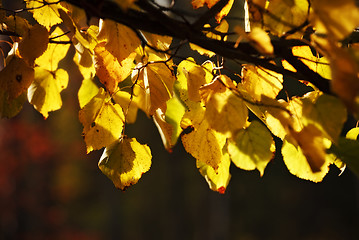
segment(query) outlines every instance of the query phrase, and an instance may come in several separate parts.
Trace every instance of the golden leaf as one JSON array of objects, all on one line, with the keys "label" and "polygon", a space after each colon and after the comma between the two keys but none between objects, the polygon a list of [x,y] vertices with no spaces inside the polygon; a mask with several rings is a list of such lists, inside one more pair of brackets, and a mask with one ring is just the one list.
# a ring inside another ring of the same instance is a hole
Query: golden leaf
[{"label": "golden leaf", "polygon": [[150,149],[147,145],[143,145],[138,142],[135,138],[126,138],[126,137],[114,142],[111,146],[110,146],[105,149],[98,164],[101,171],[114,183],[115,187],[124,190],[133,185],[137,183],[144,173],[150,169],[152,156]]},{"label": "golden leaf", "polygon": [[[209,6],[208,7],[208,8],[212,8],[219,0],[192,0],[192,5],[194,9],[196,9],[204,6],[205,5]],[[229,1],[216,16],[217,23],[218,22],[219,22],[228,14],[232,7],[234,0],[229,0]]]},{"label": "golden leaf", "polygon": [[134,52],[124,59],[120,61],[105,48],[105,42],[101,42],[95,47],[94,52],[94,64],[96,71],[96,73],[100,80],[106,87],[106,88],[110,93],[114,93],[118,87],[118,83],[126,79],[130,74],[132,70],[133,62],[136,55]]},{"label": "golden leaf", "polygon": [[93,150],[97,150],[103,147],[109,146],[121,137],[124,123],[125,119],[121,106],[118,104],[113,104],[110,96],[102,87],[96,96],[87,104],[81,109],[79,113],[79,117],[80,121],[84,127],[83,131],[83,135],[86,143],[88,153]]},{"label": "golden leaf", "polygon": [[274,142],[270,133],[264,125],[257,121],[253,121],[247,128],[240,130],[233,140],[230,140],[228,144],[228,152],[230,156],[233,163],[238,167],[245,170],[253,170],[258,169],[261,176],[263,176],[265,168],[274,156],[274,148],[275,150]]},{"label": "golden leaf", "polygon": [[50,72],[49,70],[39,67],[34,67],[35,75],[33,83],[30,86],[28,90],[28,98],[30,103],[43,115],[46,120],[50,111],[54,111],[60,109],[62,105],[62,100],[60,95],[61,91],[67,88],[69,78],[67,72],[62,69],[58,69],[54,72]]},{"label": "golden leaf", "polygon": [[59,9],[62,9],[62,6],[60,5],[58,0],[26,0],[26,6],[33,15],[34,19],[40,24],[47,28],[48,30],[53,26],[62,22],[62,19],[60,18]]},{"label": "golden leaf", "polygon": [[201,174],[206,180],[211,190],[216,191],[222,194],[224,194],[226,190],[230,180],[231,176],[229,171],[230,169],[230,161],[228,153],[224,153],[222,157],[217,170],[215,170],[209,165],[197,160],[196,163],[198,169],[199,167],[199,170]]},{"label": "golden leaf", "polygon": [[251,65],[245,64],[242,69],[242,77],[243,79],[242,84],[245,89],[251,94],[254,99],[260,101],[265,96],[269,98],[275,99],[276,97],[283,87],[282,82],[283,84],[283,75],[276,73],[272,71]]}]

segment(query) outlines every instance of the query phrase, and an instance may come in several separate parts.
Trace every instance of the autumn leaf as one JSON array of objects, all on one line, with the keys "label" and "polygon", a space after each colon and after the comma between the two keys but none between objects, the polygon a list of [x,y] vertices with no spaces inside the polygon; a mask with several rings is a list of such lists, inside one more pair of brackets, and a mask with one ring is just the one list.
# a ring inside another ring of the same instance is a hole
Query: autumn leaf
[{"label": "autumn leaf", "polygon": [[333,96],[322,94],[313,101],[312,101],[307,97],[302,99],[303,103],[303,121],[306,125],[313,124],[324,133],[325,133],[325,137],[329,139],[334,142],[338,140],[342,130],[342,128],[347,118],[347,112],[345,107],[343,103],[337,98]]},{"label": "autumn leaf", "polygon": [[283,87],[282,82],[283,84],[283,77],[282,75],[269,70],[265,69],[255,66],[245,64],[242,69],[242,79],[243,77],[242,85],[251,95],[255,100],[261,101],[263,95],[264,96],[275,99],[276,97]]},{"label": "autumn leaf", "polygon": [[[71,45],[67,44],[55,44],[51,43],[47,45],[47,47],[46,51],[39,57],[35,60],[35,65],[36,65],[51,72],[55,72],[58,68],[59,62],[63,59],[64,59]],[[50,38],[56,38],[57,41],[68,41],[70,40],[58,26],[52,33],[51,32]]]},{"label": "autumn leaf", "polygon": [[205,164],[211,166],[215,170],[217,170],[221,161],[223,155],[222,150],[225,144],[226,140],[226,136],[210,128],[210,125],[204,117],[204,108],[198,108],[197,110],[193,109],[185,114],[182,120],[181,127],[184,129],[190,128],[194,129],[190,133],[182,135],[181,139],[185,150],[191,154],[195,158],[199,161]]},{"label": "autumn leaf", "polygon": [[[263,22],[265,27],[270,30],[271,33],[278,36],[282,36],[290,30],[300,26],[305,23],[308,17],[309,11],[309,4],[307,0],[271,0],[268,5],[266,9],[269,13],[265,13],[263,16]],[[300,31],[295,33],[300,38],[303,34],[303,30],[298,30]]]},{"label": "autumn leaf", "polygon": [[37,110],[43,115],[46,120],[49,112],[57,110],[61,108],[62,104],[61,94],[60,96],[61,91],[67,88],[69,78],[68,74],[65,70],[61,69],[57,69],[56,71],[52,72],[46,69],[39,67],[34,67],[35,74],[33,83],[30,86],[28,90],[28,97],[29,101],[34,107]]},{"label": "autumn leaf", "polygon": [[27,91],[34,79],[34,70],[30,67],[28,65],[25,60],[14,55],[7,58],[7,64],[5,68],[0,71],[0,79],[1,91],[6,92],[7,100],[12,100],[18,97]]},{"label": "autumn leaf", "polygon": [[94,65],[96,70],[96,74],[99,78],[101,82],[105,85],[107,90],[111,93],[114,93],[118,88],[118,83],[126,79],[130,74],[132,70],[133,65],[133,61],[135,57],[136,53],[132,53],[131,55],[119,62],[117,58],[108,51],[106,50],[105,46],[106,42],[101,42],[95,47],[94,52]]},{"label": "autumn leaf", "polygon": [[[22,39],[19,43],[19,51],[21,56],[25,59],[26,59],[29,65],[32,66],[36,58],[37,58],[43,54],[47,48],[47,47],[49,40],[49,34],[46,28],[38,24],[36,24],[26,31]],[[36,48],[33,47],[34,42],[36,42]]]},{"label": "autumn leaf", "polygon": [[62,6],[60,5],[58,0],[26,0],[26,6],[33,15],[34,19],[40,24],[47,28],[48,30],[53,26],[62,22],[58,10],[62,8]]},{"label": "autumn leaf", "polygon": [[274,148],[275,150],[274,142],[270,133],[264,125],[257,121],[252,121],[248,127],[244,129],[240,130],[233,140],[230,140],[228,144],[228,152],[230,156],[233,163],[238,167],[245,170],[253,170],[258,169],[262,177],[264,173],[264,170],[269,162],[274,156]]},{"label": "autumn leaf", "polygon": [[137,117],[138,107],[138,103],[137,98],[133,96],[131,98],[131,94],[127,92],[123,91],[117,91],[112,97],[115,103],[119,104],[122,108],[124,112],[126,121],[126,123],[135,123]]},{"label": "autumn leaf", "polygon": [[[289,139],[284,139],[283,142],[282,151],[283,159],[290,173],[302,179],[309,180],[315,182],[321,182],[329,170],[329,165],[330,163],[327,158],[326,158],[319,171],[313,172],[311,167],[309,163],[300,146],[293,142]],[[322,149],[319,151],[323,151]],[[314,150],[314,145],[313,148]]]},{"label": "autumn leaf", "polygon": [[229,171],[230,167],[230,161],[228,153],[225,153],[222,157],[219,165],[217,170],[215,170],[209,165],[197,160],[196,163],[198,169],[199,167],[199,170],[201,174],[206,180],[211,190],[216,191],[222,194],[224,194],[226,190],[230,180],[231,176]]},{"label": "autumn leaf", "polygon": [[84,125],[83,133],[84,139],[86,143],[88,153],[93,150],[97,150],[110,145],[121,137],[124,124],[124,115],[122,109],[120,105],[112,103],[110,95],[102,88],[101,88],[96,96],[91,99],[79,112],[79,121]]},{"label": "autumn leaf", "polygon": [[115,187],[125,191],[129,187],[137,183],[144,173],[150,169],[152,156],[150,149],[147,145],[140,144],[135,138],[130,138],[124,137],[119,140],[114,142],[113,144],[105,149],[98,164],[101,171],[114,183]]},{"label": "autumn leaf", "polygon": [[333,0],[312,0],[311,3],[312,10],[310,16],[310,22],[315,26],[317,34],[322,35],[327,35],[327,37],[336,40],[341,40],[351,33],[355,28],[359,26],[359,9],[356,4],[354,0],[343,0],[339,1]]},{"label": "autumn leaf", "polygon": [[78,92],[78,97],[80,108],[83,108],[86,104],[90,102],[92,98],[96,96],[98,94],[99,88],[93,80],[94,79],[88,78],[87,78],[82,81],[80,88]]},{"label": "autumn leaf", "polygon": [[234,94],[227,86],[231,87],[235,90],[235,86],[230,78],[224,75],[219,76],[221,77],[215,79],[212,83],[206,85],[200,88],[200,93],[202,98],[205,102],[206,109],[205,116],[211,128],[226,135],[226,136],[231,137],[233,133],[245,126],[248,116],[248,110],[243,100]]},{"label": "autumn leaf", "polygon": [[172,98],[173,92],[173,86],[176,79],[173,73],[165,63],[154,61],[156,62],[150,62],[145,66],[141,66],[141,64],[136,67],[140,69],[139,74],[132,77],[135,82],[137,78],[137,83],[141,88],[148,102],[145,112],[149,115],[153,115],[158,108],[165,109],[166,105],[166,101]]},{"label": "autumn leaf", "polygon": [[177,96],[178,95],[174,95],[171,99],[166,102],[166,104],[165,121],[172,126],[172,134],[169,142],[171,143],[172,147],[175,145],[182,131],[182,129],[180,125],[181,121],[182,118],[185,113],[185,107],[180,101]]},{"label": "autumn leaf", "polygon": [[98,34],[97,38],[99,42],[105,42],[103,46],[109,52],[116,58],[118,62],[122,62],[123,60],[127,58],[134,53],[136,48],[140,46],[140,41],[138,37],[135,32],[128,27],[110,20],[103,20],[100,24],[99,34]]}]

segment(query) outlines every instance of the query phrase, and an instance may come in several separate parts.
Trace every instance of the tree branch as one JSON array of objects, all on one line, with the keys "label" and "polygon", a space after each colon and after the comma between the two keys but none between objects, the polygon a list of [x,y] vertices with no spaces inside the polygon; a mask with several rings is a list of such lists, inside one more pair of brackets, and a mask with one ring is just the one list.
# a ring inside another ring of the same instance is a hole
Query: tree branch
[{"label": "tree branch", "polygon": [[[143,10],[141,11],[130,9],[123,11],[114,1],[102,0],[100,5],[94,0],[65,0],[68,2],[85,10],[88,15],[105,19],[109,19],[128,26],[131,28],[145,31],[157,34],[170,36],[193,43],[201,47],[216,53],[222,57],[258,65],[268,69],[282,74],[286,74],[299,80],[304,80],[312,83],[322,91],[331,94],[330,85],[329,80],[322,77],[311,69],[291,53],[291,47],[296,46],[308,45],[299,40],[289,40],[281,39],[272,41],[275,54],[279,57],[288,61],[297,71],[295,72],[287,70],[270,62],[270,60],[265,58],[248,43],[241,43],[235,48],[235,43],[207,38],[202,31],[185,22],[172,18],[162,12],[158,7],[147,0],[139,0],[135,3]],[[195,26],[205,20],[209,20],[208,17],[213,17],[217,11],[207,12],[195,22]],[[221,0],[215,5],[219,8],[229,0]]]}]

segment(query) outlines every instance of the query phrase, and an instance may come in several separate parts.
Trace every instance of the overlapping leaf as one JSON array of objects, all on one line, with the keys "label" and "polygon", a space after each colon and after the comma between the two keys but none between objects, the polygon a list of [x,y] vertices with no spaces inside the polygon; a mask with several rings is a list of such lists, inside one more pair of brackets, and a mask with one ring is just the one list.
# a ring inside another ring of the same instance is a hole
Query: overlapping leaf
[{"label": "overlapping leaf", "polygon": [[53,26],[62,22],[60,15],[58,10],[62,8],[58,0],[26,0],[26,6],[29,10],[29,11],[33,13],[33,16],[38,23],[49,29]]},{"label": "overlapping leaf", "polygon": [[57,110],[61,108],[62,104],[61,94],[60,96],[61,91],[67,88],[69,78],[68,74],[65,70],[61,69],[52,72],[46,69],[39,67],[35,67],[35,77],[34,81],[31,85],[28,90],[28,100],[34,107],[37,110],[47,119],[49,112]]},{"label": "overlapping leaf", "polygon": [[264,170],[269,162],[274,156],[274,142],[268,130],[264,125],[257,121],[252,121],[250,125],[247,128],[240,130],[233,140],[229,141],[228,146],[228,152],[230,156],[233,163],[238,167],[245,170],[253,170],[258,169],[261,176],[264,174]]},{"label": "overlapping leaf", "polygon": [[101,88],[96,96],[90,100],[90,102],[81,109],[79,113],[79,121],[84,125],[83,133],[84,139],[86,143],[87,147],[87,152],[91,152],[93,150],[97,150],[110,145],[121,137],[124,124],[124,115],[121,106],[118,104],[114,104],[111,100],[110,95]]},{"label": "overlapping leaf", "polygon": [[151,165],[151,159],[152,157],[150,149],[147,145],[143,145],[138,142],[135,138],[126,138],[126,137],[114,142],[111,146],[110,146],[105,149],[101,158],[98,165],[101,170],[107,177],[111,179],[115,186],[123,191],[132,185],[136,184],[143,174],[149,170]]},{"label": "overlapping leaf", "polygon": [[[208,7],[208,8],[212,8],[219,0],[192,0],[192,5],[194,9],[196,9],[204,6],[205,5],[209,6]],[[227,16],[232,7],[234,0],[229,0],[229,1],[216,16],[217,23],[218,22],[220,22],[223,18],[223,17]]]}]

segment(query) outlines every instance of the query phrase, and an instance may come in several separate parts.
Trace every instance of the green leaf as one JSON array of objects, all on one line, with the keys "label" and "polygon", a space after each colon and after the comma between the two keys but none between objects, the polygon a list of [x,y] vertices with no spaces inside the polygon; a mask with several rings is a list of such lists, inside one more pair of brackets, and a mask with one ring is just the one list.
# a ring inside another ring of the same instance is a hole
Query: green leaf
[{"label": "green leaf", "polygon": [[338,144],[333,144],[329,150],[327,151],[330,153],[334,154],[345,163],[346,163],[350,170],[354,172],[358,177],[359,175],[359,144],[358,140],[349,139],[345,138],[340,138],[338,142]]},{"label": "green leaf", "polygon": [[167,109],[165,115],[165,121],[172,125],[173,129],[173,132],[171,138],[171,143],[173,147],[176,143],[182,131],[182,129],[180,125],[181,121],[182,118],[185,113],[185,108],[178,98],[176,94],[171,99],[167,101]]},{"label": "green leaf", "polygon": [[136,184],[143,174],[149,170],[151,165],[151,159],[152,157],[150,149],[147,145],[143,145],[138,142],[135,138],[123,138],[113,143],[111,146],[110,146],[105,149],[101,158],[98,165],[100,169],[107,177],[111,179],[115,186],[123,191],[132,185]]},{"label": "green leaf", "polygon": [[274,155],[274,142],[270,133],[264,125],[257,121],[252,121],[248,128],[240,130],[233,140],[230,140],[228,144],[228,152],[230,155],[232,162],[238,167],[245,170],[251,170],[258,169],[262,177],[264,173],[264,170]]}]

